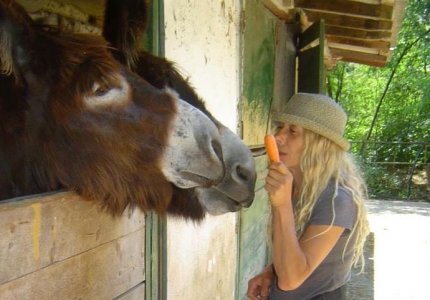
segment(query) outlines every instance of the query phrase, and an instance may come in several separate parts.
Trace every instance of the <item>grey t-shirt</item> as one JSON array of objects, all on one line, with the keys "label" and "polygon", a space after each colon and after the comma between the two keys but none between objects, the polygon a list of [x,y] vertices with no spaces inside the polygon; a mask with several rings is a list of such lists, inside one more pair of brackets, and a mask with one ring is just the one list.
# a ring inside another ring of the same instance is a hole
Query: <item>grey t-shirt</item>
[{"label": "grey t-shirt", "polygon": [[344,249],[356,219],[357,211],[350,192],[343,187],[339,186],[337,195],[332,202],[334,192],[334,183],[332,180],[327,188],[320,195],[312,212],[308,224],[321,225],[328,225],[332,224],[333,218],[333,204],[334,206],[335,216],[333,224],[334,225],[346,228],[334,247],[328,255],[299,288],[289,291],[280,290],[277,286],[276,278],[271,288],[270,299],[275,300],[298,300],[296,299],[304,300],[309,299],[317,295],[334,290],[345,284],[349,280],[352,263],[355,236],[352,237],[348,244],[344,254]]}]

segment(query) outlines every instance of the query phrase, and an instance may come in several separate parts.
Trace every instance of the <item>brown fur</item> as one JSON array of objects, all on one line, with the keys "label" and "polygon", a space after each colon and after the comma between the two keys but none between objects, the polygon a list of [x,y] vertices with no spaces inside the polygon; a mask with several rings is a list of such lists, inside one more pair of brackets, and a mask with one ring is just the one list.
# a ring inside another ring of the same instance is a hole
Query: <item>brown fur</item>
[{"label": "brown fur", "polygon": [[[164,178],[159,169],[159,162],[170,128],[170,123],[176,111],[171,95],[153,87],[136,75],[126,70],[113,59],[105,41],[99,37],[68,34],[26,23],[31,30],[25,31],[25,39],[19,39],[14,31],[0,32],[3,37],[7,33],[12,41],[23,41],[22,48],[28,47],[32,50],[19,55],[19,64],[14,56],[14,76],[21,79],[18,86],[10,77],[0,77],[0,86],[6,87],[0,91],[0,139],[8,142],[0,147],[0,158],[2,168],[0,198],[5,198],[52,190],[62,186],[75,191],[87,199],[98,201],[110,212],[115,215],[121,214],[127,206],[138,207],[145,211],[154,210],[161,214],[165,213],[173,195],[181,202],[187,198],[187,191],[178,191]],[[115,86],[118,74],[124,76],[132,88],[132,101],[125,107],[105,107],[92,110],[84,107],[82,98],[91,94],[94,81],[106,86]],[[9,6],[6,10],[13,21],[22,11]],[[189,214],[196,218],[202,218],[202,208],[198,207],[197,212]],[[183,211],[173,210],[173,214],[184,215]],[[5,8],[5,1],[1,0],[0,10]],[[18,118],[6,118],[14,114]],[[15,49],[7,49],[14,54]],[[18,46],[12,42],[11,47]]]}]

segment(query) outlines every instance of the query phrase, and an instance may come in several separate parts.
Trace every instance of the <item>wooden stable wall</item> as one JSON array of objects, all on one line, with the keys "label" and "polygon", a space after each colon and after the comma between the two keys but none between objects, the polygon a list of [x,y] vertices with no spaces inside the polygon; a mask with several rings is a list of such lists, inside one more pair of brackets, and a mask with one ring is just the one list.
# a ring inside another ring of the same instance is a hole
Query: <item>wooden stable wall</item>
[{"label": "wooden stable wall", "polygon": [[4,202],[0,204],[0,300],[34,299],[145,299],[145,216],[137,210],[133,212],[127,211],[121,218],[113,218],[99,209],[94,203],[85,201],[72,192],[61,192],[15,201]]},{"label": "wooden stable wall", "polygon": [[[145,299],[145,275],[149,276],[145,269],[145,215],[138,211],[127,211],[121,218],[114,218],[99,209],[97,205],[83,200],[72,192],[60,192],[51,194],[35,195],[22,199],[12,199],[7,202],[0,202],[0,299],[122,299]],[[43,19],[52,25],[67,24],[68,29],[83,32],[100,33],[103,11],[103,0],[86,1],[82,0],[18,0],[34,18]],[[87,24],[90,19],[97,20],[95,24]]]},{"label": "wooden stable wall", "polygon": [[[204,100],[208,109],[218,120],[235,132],[238,124],[239,80],[239,29],[240,3],[236,0],[217,1],[209,0],[176,0],[174,1],[164,1],[165,35],[165,56],[174,61],[182,74],[187,77],[196,91]],[[235,290],[237,259],[237,213],[228,213],[220,216],[207,216],[204,221],[198,224],[172,218],[167,219],[166,272],[166,300],[217,299],[228,300],[235,299]]]}]

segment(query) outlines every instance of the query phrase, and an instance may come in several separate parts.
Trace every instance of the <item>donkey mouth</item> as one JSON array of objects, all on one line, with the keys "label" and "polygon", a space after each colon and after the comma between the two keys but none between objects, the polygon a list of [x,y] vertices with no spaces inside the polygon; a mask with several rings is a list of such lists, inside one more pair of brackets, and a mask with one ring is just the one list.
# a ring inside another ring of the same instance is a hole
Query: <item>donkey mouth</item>
[{"label": "donkey mouth", "polygon": [[183,179],[191,182],[195,182],[198,187],[208,188],[213,186],[217,184],[221,179],[217,180],[210,179],[201,175],[186,171],[182,171],[181,170],[180,175]]},{"label": "donkey mouth", "polygon": [[235,212],[241,209],[250,207],[253,201],[254,195],[253,191],[249,190],[243,192],[243,196],[239,198],[229,195],[224,191],[215,187],[210,188],[196,188],[196,190],[199,201],[208,213],[212,215],[220,215],[229,212]]}]

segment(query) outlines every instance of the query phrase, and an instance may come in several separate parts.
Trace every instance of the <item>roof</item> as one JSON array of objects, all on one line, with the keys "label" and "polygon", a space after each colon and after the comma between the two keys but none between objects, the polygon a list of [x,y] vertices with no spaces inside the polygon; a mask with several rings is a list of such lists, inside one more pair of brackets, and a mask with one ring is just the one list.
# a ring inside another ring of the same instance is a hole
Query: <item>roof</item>
[{"label": "roof", "polygon": [[389,61],[396,43],[407,0],[329,0],[264,0],[265,5],[279,17],[292,23],[296,16],[300,15],[302,31],[318,20],[324,20],[327,46],[326,61],[328,56],[334,62],[339,60],[381,67]]}]

